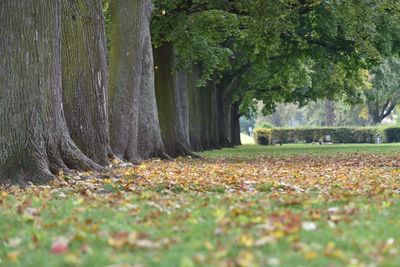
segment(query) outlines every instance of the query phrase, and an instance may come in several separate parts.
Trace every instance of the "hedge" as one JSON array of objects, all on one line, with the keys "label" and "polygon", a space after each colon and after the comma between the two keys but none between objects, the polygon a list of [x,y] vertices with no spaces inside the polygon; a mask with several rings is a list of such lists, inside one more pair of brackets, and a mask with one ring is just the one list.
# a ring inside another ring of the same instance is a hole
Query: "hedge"
[{"label": "hedge", "polygon": [[400,142],[400,127],[388,127],[383,130],[385,138],[385,141],[389,143],[398,142]]},{"label": "hedge", "polygon": [[[321,127],[317,128],[275,128],[269,129],[259,128],[254,130],[254,138],[256,143],[262,145],[267,145],[279,143],[302,143],[323,142],[344,143],[374,143],[378,135],[382,137],[382,142],[400,142],[400,127],[389,127],[385,128],[379,127]],[[329,135],[331,140],[326,140],[327,135]]]}]

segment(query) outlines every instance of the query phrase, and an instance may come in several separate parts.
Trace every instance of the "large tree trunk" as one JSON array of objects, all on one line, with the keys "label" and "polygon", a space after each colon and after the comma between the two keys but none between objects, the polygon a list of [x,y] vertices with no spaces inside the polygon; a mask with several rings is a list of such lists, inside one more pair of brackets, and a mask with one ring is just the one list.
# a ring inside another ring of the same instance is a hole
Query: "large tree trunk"
[{"label": "large tree trunk", "polygon": [[218,130],[219,142],[220,146],[225,147],[232,147],[231,142],[230,140],[231,132],[230,125],[231,127],[230,118],[230,104],[226,103],[226,98],[224,94],[224,91],[222,86],[221,86],[217,88],[217,112]]},{"label": "large tree trunk", "polygon": [[76,146],[70,138],[64,116],[62,101],[61,79],[60,22],[60,1],[8,0],[2,0],[0,6],[0,73],[3,73],[0,77],[0,179],[20,182],[24,180],[31,180],[35,182],[42,182],[53,177],[52,173],[69,168],[90,169],[101,169],[102,168],[85,156]]},{"label": "large tree trunk", "polygon": [[237,146],[241,145],[240,134],[240,124],[239,120],[240,118],[239,109],[241,102],[240,100],[232,104],[231,109],[231,136],[232,144],[233,146]]},{"label": "large tree trunk", "polygon": [[211,86],[210,91],[210,114],[211,134],[211,139],[210,141],[212,150],[213,149],[220,149],[219,135],[218,118],[218,108],[217,93],[217,89],[215,86]]},{"label": "large tree trunk", "polygon": [[196,85],[197,80],[200,78],[199,68],[196,66],[194,66],[191,73],[188,73],[188,95],[189,117],[189,128],[190,146],[191,150],[196,151],[203,151],[201,139],[201,117],[202,107],[201,102],[200,91],[204,88],[198,88]]},{"label": "large tree trunk", "polygon": [[171,43],[167,43],[155,49],[156,83],[156,94],[161,131],[162,138],[168,154],[172,157],[194,155],[189,151],[189,147],[187,133],[183,123],[182,117],[184,107],[182,104],[182,95],[179,91],[176,75],[173,72],[174,64],[174,51]]},{"label": "large tree trunk", "polygon": [[111,24],[112,30],[110,64],[110,131],[111,147],[116,155],[129,161],[136,162],[143,158],[156,156],[167,157],[161,138],[157,114],[154,89],[154,75],[150,31],[150,24],[152,5],[150,0],[127,1],[121,0],[111,1]]},{"label": "large tree trunk", "polygon": [[217,103],[216,88],[211,84],[210,84],[204,88],[201,88],[203,100],[201,116],[203,116],[203,122],[202,127],[204,127],[203,132],[203,144],[204,148],[209,150],[216,149],[220,148],[219,143],[218,125],[217,114],[218,110],[217,109]]},{"label": "large tree trunk", "polygon": [[209,150],[211,149],[210,142],[210,126],[209,122],[210,108],[209,87],[205,87],[203,88],[199,88],[200,92],[200,108],[201,106],[200,115],[200,134],[202,146],[204,150]]},{"label": "large tree trunk", "polygon": [[325,100],[325,126],[334,126],[335,124],[335,109],[334,111],[335,106],[334,101],[329,99]]},{"label": "large tree trunk", "polygon": [[372,104],[368,104],[368,113],[370,122],[372,125],[376,125],[380,123],[382,121],[380,117],[379,110],[379,109],[374,107],[373,104],[376,104],[374,103]]},{"label": "large tree trunk", "polygon": [[140,59],[138,59],[138,63],[142,65],[142,73],[140,87],[139,119],[138,124],[138,155],[143,159],[154,157],[159,157],[165,159],[169,158],[164,147],[162,140],[159,122],[155,91],[155,85],[154,62],[153,51],[150,30],[151,14],[153,9],[151,0],[142,0],[144,3],[142,12],[140,13],[143,17],[142,34],[139,39],[143,40],[141,46],[142,55]]},{"label": "large tree trunk", "polygon": [[179,122],[182,126],[184,138],[187,145],[188,147],[190,144],[189,126],[189,122],[188,97],[188,76],[187,72],[183,71],[177,71],[176,76],[175,74],[176,79],[178,96],[178,104],[181,108],[181,113],[179,117]]},{"label": "large tree trunk", "polygon": [[66,121],[72,138],[77,145],[89,158],[102,165],[108,164],[109,142],[107,104],[108,74],[106,54],[105,27],[102,6],[102,0],[62,0],[62,71],[63,101],[65,112]]}]

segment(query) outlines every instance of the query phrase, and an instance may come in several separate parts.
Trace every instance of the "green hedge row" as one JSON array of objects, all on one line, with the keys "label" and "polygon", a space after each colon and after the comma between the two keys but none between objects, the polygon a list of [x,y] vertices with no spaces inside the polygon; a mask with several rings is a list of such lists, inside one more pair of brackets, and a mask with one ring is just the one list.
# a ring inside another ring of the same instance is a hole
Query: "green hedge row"
[{"label": "green hedge row", "polygon": [[318,128],[287,128],[255,129],[254,134],[255,143],[262,145],[267,145],[279,143],[305,143],[320,142],[345,143],[375,143],[377,136],[380,136],[382,142],[400,142],[400,127],[388,127],[384,128],[380,127],[322,127]]}]

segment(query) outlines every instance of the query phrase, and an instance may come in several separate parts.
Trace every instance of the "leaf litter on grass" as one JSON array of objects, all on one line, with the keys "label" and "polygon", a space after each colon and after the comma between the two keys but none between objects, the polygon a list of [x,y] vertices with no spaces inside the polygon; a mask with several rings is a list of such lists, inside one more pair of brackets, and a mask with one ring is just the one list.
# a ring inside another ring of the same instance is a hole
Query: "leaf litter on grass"
[{"label": "leaf litter on grass", "polygon": [[[167,262],[174,263],[178,261],[183,266],[261,266],[271,265],[291,266],[304,261],[312,266],[330,263],[334,266],[391,266],[399,256],[396,236],[376,235],[390,223],[394,229],[400,225],[399,217],[392,218],[389,212],[393,207],[400,211],[398,200],[400,189],[400,154],[337,154],[320,157],[295,155],[284,157],[221,158],[201,160],[179,159],[172,161],[149,160],[135,167],[117,162],[107,173],[78,172],[74,175],[62,175],[48,184],[21,188],[16,186],[0,187],[0,214],[23,228],[2,234],[0,238],[0,262],[13,263],[21,262],[37,249],[63,258],[59,261],[69,264],[87,266],[97,253],[104,253],[104,266],[122,264],[168,266]],[[352,240],[351,231],[353,227],[371,232]],[[54,205],[61,205],[68,202],[68,208],[57,209]],[[375,216],[381,214],[386,221],[380,222]],[[133,253],[138,262],[130,258],[127,253]],[[29,233],[29,237],[19,236],[20,232]],[[9,227],[0,224],[1,232]],[[102,211],[104,218],[95,214]]]}]

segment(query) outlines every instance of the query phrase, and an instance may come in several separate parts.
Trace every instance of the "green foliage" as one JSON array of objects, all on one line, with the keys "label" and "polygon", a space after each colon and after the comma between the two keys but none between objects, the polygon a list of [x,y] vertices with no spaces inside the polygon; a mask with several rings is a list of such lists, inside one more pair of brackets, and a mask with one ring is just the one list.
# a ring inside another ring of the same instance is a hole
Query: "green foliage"
[{"label": "green foliage", "polygon": [[273,128],[273,125],[271,123],[267,122],[263,122],[257,125],[259,129],[260,128],[264,128],[268,129]]},{"label": "green foliage", "polygon": [[[277,102],[296,102],[303,106],[310,100],[327,97],[332,98],[347,95],[349,100],[358,100],[366,83],[365,69],[380,61],[381,57],[391,54],[399,50],[398,44],[400,28],[398,23],[400,6],[397,2],[368,0],[369,1],[323,1],[319,0],[303,1],[284,0],[276,1],[241,0],[237,1],[208,0],[179,1],[175,0],[155,0],[155,13],[152,29],[155,47],[165,42],[173,42],[178,59],[178,67],[188,69],[195,63],[202,69],[202,78],[197,85],[205,85],[209,80],[225,88],[235,78],[240,79],[227,94],[234,101],[242,99],[260,99],[264,101],[266,113],[273,111]],[[253,102],[245,100],[241,113],[247,113]]]},{"label": "green foliage", "polygon": [[270,145],[272,140],[272,129],[264,128],[258,128],[254,130],[253,135],[254,139],[256,144],[263,145]]},{"label": "green foliage", "polygon": [[[103,0],[103,14],[105,21],[106,39],[108,51],[110,51],[110,47],[111,43],[110,38],[111,40],[111,19],[110,4],[110,0]],[[107,54],[108,56],[108,53]]]},{"label": "green foliage", "polygon": [[[391,142],[396,142],[400,141],[400,128],[398,127],[383,128],[375,127],[323,127],[321,128],[284,128],[262,129],[256,129],[254,133],[255,143],[266,145],[280,143],[299,143],[303,142],[307,143],[316,142],[324,142],[331,141],[334,143],[374,143],[378,134],[383,138],[382,141]],[[326,140],[326,135],[330,135],[331,140]]]},{"label": "green foliage", "polygon": [[388,127],[383,130],[386,141],[387,142],[389,143],[400,142],[400,127]]},{"label": "green foliage", "polygon": [[211,79],[212,74],[217,71],[221,71],[229,68],[230,60],[233,56],[233,52],[228,48],[220,45],[237,35],[240,22],[237,15],[218,9],[218,7],[223,7],[213,1],[191,1],[183,4],[182,1],[171,0],[167,1],[154,1],[155,9],[152,27],[152,31],[153,43],[155,47],[161,46],[163,43],[172,42],[176,51],[177,61],[177,68],[189,70],[193,64],[199,65],[202,70],[202,76],[198,83],[199,86],[205,86],[207,81]]}]

